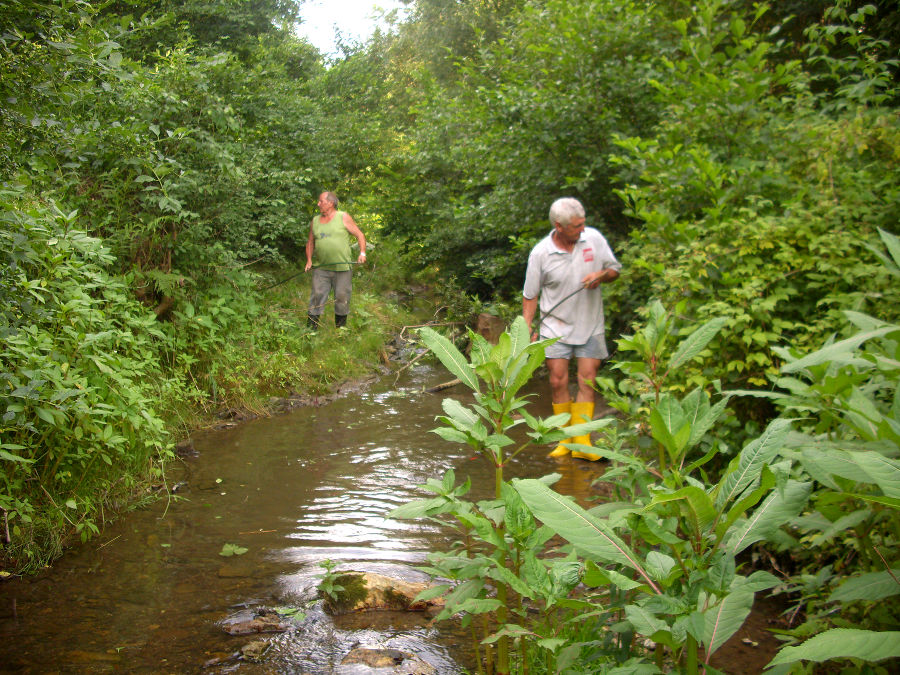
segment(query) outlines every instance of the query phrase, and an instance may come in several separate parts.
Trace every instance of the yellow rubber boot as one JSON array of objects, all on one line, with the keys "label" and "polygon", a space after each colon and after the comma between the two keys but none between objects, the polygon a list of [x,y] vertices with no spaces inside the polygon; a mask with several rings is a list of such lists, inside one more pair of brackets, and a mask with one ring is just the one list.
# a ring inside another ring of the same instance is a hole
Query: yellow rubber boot
[{"label": "yellow rubber boot", "polygon": [[[553,457],[562,457],[570,453],[570,449],[561,443],[573,442],[571,438],[567,438],[562,441],[554,450],[550,452],[548,456]],[[570,413],[571,411],[572,401],[568,401],[563,403],[552,403],[553,411],[555,415],[557,414]],[[571,423],[571,417],[569,423],[568,421],[567,425]]]},{"label": "yellow rubber boot", "polygon": [[[576,424],[589,422],[593,420],[594,407],[594,402],[572,402],[571,409],[572,418],[570,424]],[[593,461],[597,461],[602,458],[598,455],[573,449],[571,452],[572,457],[582,459]],[[576,437],[572,439],[572,443],[581,445],[590,446],[591,444],[590,434],[584,434]]]}]

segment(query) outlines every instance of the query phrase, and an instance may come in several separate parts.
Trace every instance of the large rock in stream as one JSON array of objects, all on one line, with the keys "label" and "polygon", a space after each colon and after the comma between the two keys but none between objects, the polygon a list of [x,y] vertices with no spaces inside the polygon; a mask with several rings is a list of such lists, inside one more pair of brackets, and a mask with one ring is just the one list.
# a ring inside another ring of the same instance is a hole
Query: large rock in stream
[{"label": "large rock in stream", "polygon": [[338,671],[339,675],[371,672],[370,669],[377,669],[378,673],[404,675],[433,675],[437,672],[435,667],[414,654],[396,649],[388,648],[368,648],[358,647],[350,651],[341,662],[341,667]]},{"label": "large rock in stream", "polygon": [[378,610],[411,611],[423,611],[438,610],[443,607],[442,597],[424,601],[416,601],[414,597],[431,586],[426,583],[414,583],[366,572],[345,572],[337,575],[334,581],[336,585],[343,587],[343,591],[337,591],[337,599],[320,592],[324,606],[330,614],[340,614],[352,612]]}]

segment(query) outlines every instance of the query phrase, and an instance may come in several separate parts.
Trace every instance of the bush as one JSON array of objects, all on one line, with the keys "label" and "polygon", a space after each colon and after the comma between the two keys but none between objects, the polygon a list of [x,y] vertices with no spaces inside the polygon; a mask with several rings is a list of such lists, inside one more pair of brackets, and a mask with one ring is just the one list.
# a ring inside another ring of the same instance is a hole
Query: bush
[{"label": "bush", "polygon": [[[100,241],[72,227],[76,213],[65,214],[52,204],[45,206],[23,191],[6,190],[0,198],[0,237],[2,253],[0,336],[3,340],[0,403],[3,412],[2,425],[3,492],[0,503],[11,526],[12,539],[5,554],[26,568],[40,566],[57,553],[65,538],[58,532],[76,532],[84,539],[102,527],[104,507],[131,496],[131,491],[154,475],[170,453],[170,440],[155,410],[155,389],[164,379],[157,357],[161,337],[154,316],[129,297],[128,287],[107,272],[114,260]],[[33,540],[44,553],[35,553]]]}]

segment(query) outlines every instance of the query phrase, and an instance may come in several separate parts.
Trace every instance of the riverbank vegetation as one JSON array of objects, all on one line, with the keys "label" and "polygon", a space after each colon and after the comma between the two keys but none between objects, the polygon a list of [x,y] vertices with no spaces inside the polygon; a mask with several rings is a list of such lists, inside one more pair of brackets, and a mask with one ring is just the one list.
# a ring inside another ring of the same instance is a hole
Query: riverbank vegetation
[{"label": "riverbank vegetation", "polygon": [[[227,408],[263,409],[271,395],[326,392],[331,383],[375,369],[384,341],[409,320],[398,293],[421,281],[442,292],[443,319],[466,320],[473,309],[489,307],[508,320],[516,314],[528,249],[547,231],[546,210],[555,196],[580,197],[624,264],[622,279],[605,290],[610,340],[618,350],[598,386],[634,426],[608,431],[610,447],[647,457],[640,467],[619,457],[633,509],[609,526],[638,528],[634,558],[656,589],[652,603],[622,581],[623,569],[598,573],[621,603],[619,638],[636,633],[663,645],[685,638],[684,667],[712,653],[715,644],[689,606],[742,608],[748,599],[730,564],[751,550],[779,564],[779,586],[807,611],[796,640],[833,626],[897,629],[896,589],[885,579],[883,603],[853,588],[874,573],[896,580],[897,498],[894,476],[897,459],[896,330],[900,293],[896,272],[900,203],[900,129],[897,83],[900,15],[894,2],[843,0],[762,4],[741,0],[703,0],[695,4],[600,0],[514,0],[493,3],[414,0],[406,18],[335,55],[322,55],[293,32],[299,5],[287,0],[129,0],[122,2],[14,0],[0,8],[0,398],[0,502],[4,569],[26,572],[51,561],[72,538],[89,539],[110,515],[163,487],[174,439]],[[372,242],[369,266],[358,271],[349,331],[306,330],[304,274],[296,275],[317,193],[334,189]],[[789,516],[730,558],[721,551],[754,507],[793,495]],[[758,480],[735,502],[710,492],[752,455]],[[712,324],[703,349],[667,371],[658,370],[672,345]],[[710,414],[710,425],[670,427],[689,408]],[[695,583],[699,570],[716,570],[719,587]],[[522,500],[542,519],[535,486]],[[877,481],[864,462],[879,459]],[[562,642],[542,646],[557,659]]]}]

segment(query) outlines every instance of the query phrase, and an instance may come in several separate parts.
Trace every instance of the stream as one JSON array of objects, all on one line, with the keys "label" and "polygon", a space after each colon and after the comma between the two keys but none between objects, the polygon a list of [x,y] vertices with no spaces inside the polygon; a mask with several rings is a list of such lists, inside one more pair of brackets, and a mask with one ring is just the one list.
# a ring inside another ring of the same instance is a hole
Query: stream
[{"label": "stream", "polygon": [[[494,471],[480,458],[432,433],[445,396],[471,403],[469,391],[460,386],[433,395],[423,390],[448,379],[446,371],[420,365],[395,384],[393,375],[333,401],[194,435],[194,452],[171,467],[168,484],[178,486],[173,500],[163,500],[129,514],[106,529],[98,539],[74,549],[38,577],[0,583],[0,672],[37,673],[318,673],[338,672],[340,661],[353,645],[396,648],[416,653],[442,673],[460,673],[466,669],[468,639],[455,634],[450,624],[429,628],[426,617],[417,613],[375,612],[332,618],[313,606],[301,628],[265,637],[272,643],[262,663],[236,662],[227,659],[253,637],[228,635],[220,622],[245,607],[308,607],[323,571],[319,563],[330,559],[341,569],[375,572],[417,582],[427,578],[412,568],[423,562],[428,551],[446,547],[448,533],[428,523],[386,519],[390,509],[427,494],[417,486],[454,468],[459,480],[471,476],[475,499],[492,496]],[[546,448],[535,448],[519,455],[505,476],[538,477],[557,470],[564,475],[556,489],[585,498],[603,466],[581,461],[547,459]],[[529,410],[544,417],[552,413],[544,396],[535,396]],[[241,555],[222,556],[227,544],[248,549]],[[540,393],[545,382],[529,384]]]},{"label": "stream", "polygon": [[[177,488],[172,499],[157,501],[120,519],[89,544],[74,548],[37,577],[0,582],[0,673],[186,673],[305,674],[394,672],[341,666],[341,659],[355,646],[398,649],[418,655],[443,675],[471,671],[470,639],[449,622],[431,626],[423,613],[371,612],[330,617],[314,601],[324,560],[334,561],[338,569],[373,572],[410,581],[428,580],[415,566],[424,562],[427,551],[446,549],[449,533],[429,523],[387,519],[390,509],[427,494],[417,486],[454,468],[458,479],[472,478],[471,499],[493,496],[493,469],[480,457],[431,433],[445,396],[471,403],[470,392],[461,386],[434,394],[423,391],[448,379],[446,371],[418,365],[395,383],[393,374],[329,402],[194,435],[192,452],[169,468],[168,484]],[[604,464],[547,457],[547,447],[523,451],[505,471],[505,477],[538,477],[556,471],[563,476],[554,488],[588,506]],[[719,667],[731,673],[759,672],[771,656],[766,616],[758,612],[719,654]],[[259,636],[230,636],[223,627],[226,618],[261,607],[304,609],[291,631]],[[534,395],[528,411],[539,416],[552,415],[544,381],[538,378],[527,386]],[[270,643],[259,662],[234,659],[245,644],[261,636]]]}]

